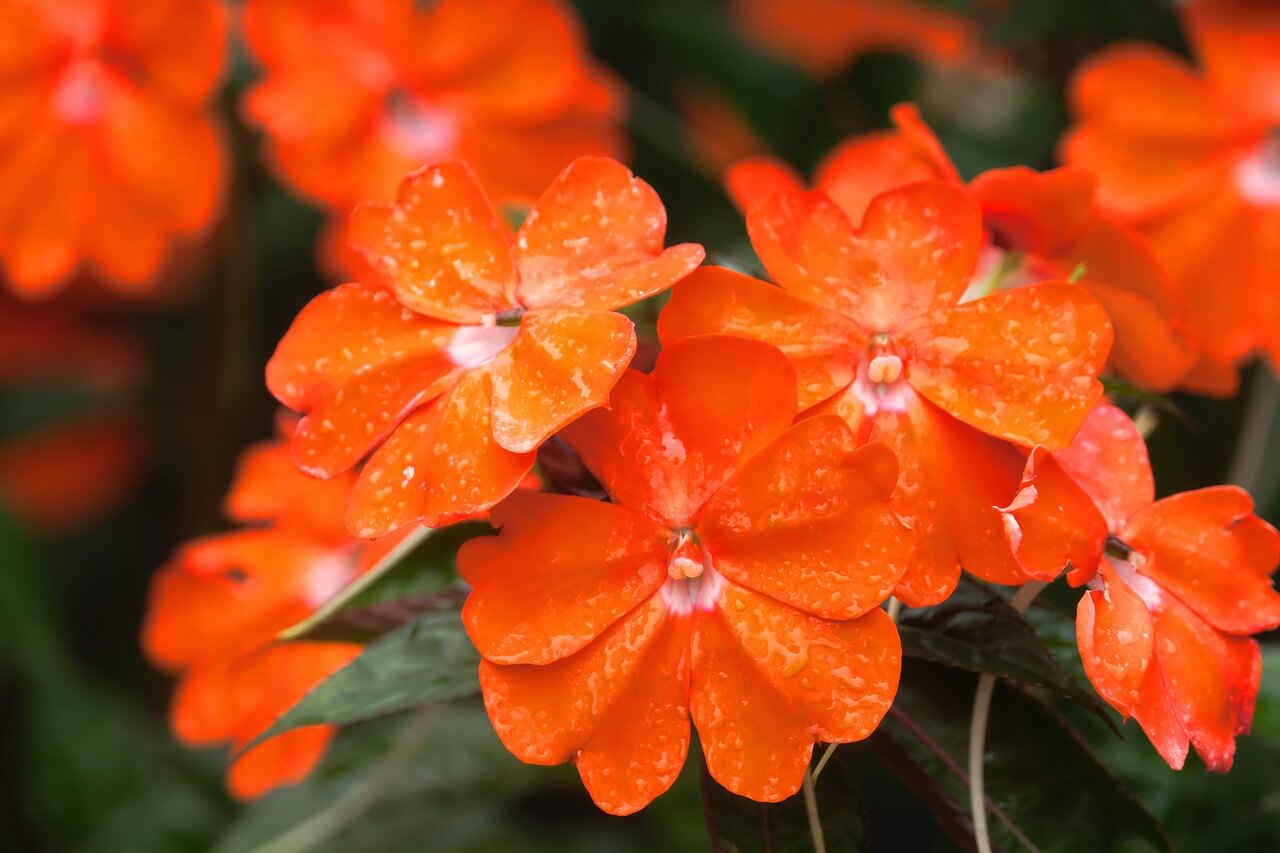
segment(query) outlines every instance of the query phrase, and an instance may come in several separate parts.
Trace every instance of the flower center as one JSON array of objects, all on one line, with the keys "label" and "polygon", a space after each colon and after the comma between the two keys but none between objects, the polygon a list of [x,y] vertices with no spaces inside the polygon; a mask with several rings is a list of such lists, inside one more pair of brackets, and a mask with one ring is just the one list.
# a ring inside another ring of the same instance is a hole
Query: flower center
[{"label": "flower center", "polygon": [[394,90],[385,98],[382,123],[384,134],[391,145],[410,157],[424,163],[429,163],[450,155],[457,147],[461,133],[461,124],[456,113],[451,109],[401,90]]},{"label": "flower center", "polygon": [[667,566],[668,578],[661,590],[664,601],[672,613],[687,614],[695,610],[714,610],[724,583],[723,578],[715,569],[708,555],[702,547],[693,531],[687,528],[676,531],[670,541]]},{"label": "flower center", "polygon": [[71,61],[62,72],[53,94],[53,108],[56,115],[70,124],[83,125],[95,122],[104,115],[107,90],[107,71],[99,60],[83,57]]},{"label": "flower center", "polygon": [[[1163,594],[1161,588],[1154,582],[1137,571],[1145,562],[1145,558],[1121,540],[1113,536],[1108,538],[1104,555],[1104,559],[1120,580],[1139,596],[1148,610],[1154,613],[1159,612],[1163,607]],[[1090,589],[1102,589],[1101,576],[1096,576],[1085,585]]]},{"label": "flower center", "polygon": [[1276,129],[1250,154],[1237,165],[1235,175],[1238,188],[1245,199],[1256,204],[1271,207],[1280,207],[1280,129]]},{"label": "flower center", "polygon": [[514,341],[519,332],[518,320],[515,325],[497,323],[489,325],[470,325],[460,327],[447,348],[447,353],[455,365],[466,368],[479,367],[492,361]]},{"label": "flower center", "polygon": [[874,337],[867,356],[859,365],[852,389],[868,416],[872,416],[881,411],[901,412],[906,410],[907,392],[908,387],[905,378],[905,365],[895,343],[888,335],[880,334]]}]

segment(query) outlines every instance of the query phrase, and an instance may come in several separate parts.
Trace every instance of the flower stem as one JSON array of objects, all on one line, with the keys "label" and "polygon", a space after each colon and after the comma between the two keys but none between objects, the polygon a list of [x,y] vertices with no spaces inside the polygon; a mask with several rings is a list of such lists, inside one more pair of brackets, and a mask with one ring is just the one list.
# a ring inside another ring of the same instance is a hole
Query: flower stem
[{"label": "flower stem", "polygon": [[816,774],[812,771],[806,771],[803,782],[802,788],[807,817],[815,853],[826,853],[825,839],[820,819],[816,798],[814,778]]},{"label": "flower stem", "polygon": [[[977,853],[991,853],[992,849],[985,806],[984,763],[986,734],[996,676],[984,672],[979,678],[974,701],[969,736],[968,765],[970,803]],[[1011,601],[1011,607],[1022,615],[1047,584],[1037,581],[1028,583],[1019,589]]]},{"label": "flower stem", "polygon": [[1246,489],[1260,504],[1268,496],[1257,493],[1263,482],[1264,459],[1280,412],[1280,383],[1264,363],[1255,366],[1256,373],[1250,392],[1242,429],[1228,475],[1227,481]]}]

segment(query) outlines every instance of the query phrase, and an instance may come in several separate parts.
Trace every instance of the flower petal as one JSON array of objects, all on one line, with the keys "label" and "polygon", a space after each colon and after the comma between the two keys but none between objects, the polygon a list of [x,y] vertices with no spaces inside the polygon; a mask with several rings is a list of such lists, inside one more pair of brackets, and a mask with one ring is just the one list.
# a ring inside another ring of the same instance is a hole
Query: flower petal
[{"label": "flower petal", "polygon": [[744,159],[734,163],[725,171],[724,180],[726,191],[738,210],[744,214],[757,202],[774,193],[800,191],[804,190],[804,181],[798,172],[783,161],[770,157],[762,157]]},{"label": "flower petal", "polygon": [[743,461],[761,449],[789,427],[795,413],[795,375],[782,353],[766,344],[734,337],[705,336],[680,341],[663,350],[651,375],[629,371],[616,386],[608,409],[593,410],[568,426],[562,434],[617,503],[674,527],[686,526],[697,511]]},{"label": "flower petal", "polygon": [[998,293],[926,317],[902,336],[908,355],[907,379],[914,388],[954,416],[994,436],[1016,442],[1058,449],[1068,444],[1103,391],[1097,377],[1111,348],[1112,326],[1102,306],[1081,287],[1061,282],[1047,282]]},{"label": "flower petal", "polygon": [[1037,446],[1028,456],[1020,490],[1008,507],[1004,508],[1006,529],[1019,565],[1032,577],[1053,578],[1064,566],[1069,566],[1068,581],[1074,585],[1082,584],[1094,576],[1104,551],[1108,533],[1106,521],[1086,492],[1067,474],[1051,454]]},{"label": "flower petal", "polygon": [[469,167],[457,161],[431,165],[409,175],[400,186],[395,205],[361,205],[351,214],[350,241],[382,276],[402,304],[423,315],[457,323],[476,324],[516,307],[515,292],[516,271],[509,234]]},{"label": "flower petal", "polygon": [[585,411],[607,404],[610,393],[635,353],[635,332],[631,320],[618,313],[541,309],[526,313],[514,342],[488,367],[493,387],[493,432],[496,442],[512,452],[532,452],[552,434]]},{"label": "flower petal", "polygon": [[1235,486],[1221,486],[1172,495],[1133,514],[1119,536],[1146,559],[1137,570],[1174,594],[1208,624],[1219,630],[1239,634],[1252,634],[1280,627],[1280,594],[1272,587],[1271,576],[1280,561],[1280,533],[1253,513],[1253,504],[1247,492]]},{"label": "flower petal", "polygon": [[232,795],[241,800],[253,800],[280,786],[295,784],[306,778],[321,760],[338,727],[325,725],[314,725],[292,730],[277,736],[246,751],[233,762],[227,772],[227,786]]},{"label": "flower petal", "polygon": [[416,521],[434,527],[454,522],[488,509],[515,490],[533,465],[535,453],[517,454],[504,449],[492,438],[491,387],[489,375],[481,369],[466,372],[458,385],[431,404],[408,416],[367,461],[353,490],[346,518],[347,528],[360,538],[375,538]]},{"label": "flower petal", "polygon": [[1273,4],[1246,2],[1207,2],[1201,0],[1180,6],[1179,11],[1196,54],[1207,69],[1207,75],[1219,91],[1230,94],[1232,108],[1263,125],[1274,125],[1280,117],[1280,16]]},{"label": "flower petal", "polygon": [[1095,407],[1070,445],[1055,454],[1055,458],[1067,473],[1088,495],[1106,519],[1109,531],[1119,533],[1136,513],[1151,504],[1154,499],[1154,484],[1145,441],[1128,415],[1117,407],[1105,402]]},{"label": "flower petal", "polygon": [[458,553],[458,574],[472,589],[462,613],[471,641],[485,658],[499,664],[547,664],[577,652],[639,604],[653,595],[667,578],[666,568],[669,532],[619,505],[579,497],[518,491],[492,510],[491,523],[502,531],[499,536],[472,538]]},{"label": "flower petal", "polygon": [[976,177],[970,186],[981,205],[985,223],[1001,246],[1037,254],[1051,253],[1076,240],[1084,231],[1092,215],[1096,180],[1091,173],[1077,167],[1065,166],[1045,172],[1039,172],[1023,167],[990,170]]},{"label": "flower petal", "polygon": [[853,323],[840,315],[793,296],[765,282],[722,267],[703,266],[673,288],[672,297],[659,316],[658,331],[662,343],[667,346],[680,339],[705,334],[725,334],[760,340],[781,349],[795,369],[800,410],[807,409],[849,385],[854,380],[856,354],[865,347],[865,338]]},{"label": "flower petal", "polygon": [[872,200],[881,193],[915,182],[943,179],[950,180],[950,175],[941,173],[929,157],[912,145],[899,131],[874,131],[845,140],[824,157],[815,170],[813,182],[815,188],[825,192],[845,213],[851,222],[861,222]]},{"label": "flower petal", "polygon": [[687,710],[688,670],[688,620],[670,618],[660,596],[656,596],[637,608],[578,653],[545,666],[480,664],[480,680],[485,706],[498,737],[512,754],[526,763],[548,765],[574,759],[588,790],[601,808],[619,815],[638,810],[672,785],[684,761],[690,736]]},{"label": "flower petal", "polygon": [[415,314],[399,304],[390,292],[363,284],[345,284],[319,295],[299,313],[266,367],[267,384],[273,395],[288,407],[307,414],[297,425],[293,438],[294,462],[314,476],[332,477],[352,467],[411,411],[440,393],[457,369],[446,349],[459,328]]},{"label": "flower petal", "polygon": [[694,269],[704,259],[703,247],[688,243],[662,250],[667,221],[665,210],[654,189],[616,161],[605,157],[580,157],[561,173],[531,209],[518,234],[520,281],[518,291],[521,304],[533,308],[559,307],[589,310],[615,310],[667,289]]},{"label": "flower petal", "polygon": [[776,195],[759,204],[746,218],[751,242],[772,277],[788,292],[850,317],[868,333],[893,332],[905,322],[932,309],[955,304],[970,282],[981,245],[981,220],[978,206],[964,189],[940,182],[925,182],[895,189],[877,196],[868,207],[860,232],[855,233],[846,216],[834,201],[821,192]]},{"label": "flower petal", "polygon": [[914,542],[890,509],[888,499],[897,479],[897,466],[891,451],[883,445],[870,445],[854,452],[854,436],[844,422],[831,414],[801,421],[752,458],[702,507],[695,529],[717,570],[731,581],[805,611],[828,619],[850,619],[880,605],[890,594],[913,556]]},{"label": "flower petal", "polygon": [[709,772],[724,788],[757,801],[776,802],[794,794],[802,782],[815,740],[842,743],[864,739],[875,730],[896,695],[901,665],[901,649],[895,625],[882,610],[873,609],[856,620],[835,622],[811,616],[729,583],[722,590],[719,610],[699,618],[694,634],[690,709],[701,740]]},{"label": "flower petal", "polygon": [[1077,608],[1076,630],[1081,660],[1087,677],[1101,697],[1125,717],[1131,716],[1142,699],[1149,669],[1157,669],[1154,659],[1154,628],[1151,615],[1142,599],[1105,564],[1101,569],[1104,588],[1086,591]]}]

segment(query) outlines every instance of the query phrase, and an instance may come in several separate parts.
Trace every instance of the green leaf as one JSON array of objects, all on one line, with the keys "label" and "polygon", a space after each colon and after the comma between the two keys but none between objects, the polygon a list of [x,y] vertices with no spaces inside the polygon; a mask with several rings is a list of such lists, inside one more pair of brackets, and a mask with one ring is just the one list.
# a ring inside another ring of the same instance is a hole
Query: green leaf
[{"label": "green leaf", "polygon": [[965,579],[948,600],[933,607],[905,609],[898,621],[905,656],[963,669],[1017,680],[1062,696],[1085,707],[1111,724],[1110,713],[1091,688],[1083,684],[1064,668],[1045,647],[1028,621],[995,592]]},{"label": "green leaf", "polygon": [[[704,813],[714,853],[811,853],[814,847],[803,792],[776,804],[760,803],[731,793],[719,785],[710,775],[703,764],[701,769]],[[864,811],[851,773],[839,749],[820,773],[814,790],[826,848],[832,851],[858,851],[868,849]]]},{"label": "green leaf", "polygon": [[[1053,709],[1027,693],[1003,683],[997,683],[988,726],[985,770],[989,825],[994,843],[1006,850],[1026,849],[1028,841],[1041,851],[1115,850],[1130,851],[1169,850],[1169,843],[1156,819],[1093,754],[1084,740]],[[955,810],[968,808],[967,757],[969,714],[977,681],[970,673],[918,661],[908,661],[895,704],[876,736],[890,739],[932,780],[931,796],[947,805],[948,813],[938,817],[954,822]]]},{"label": "green leaf", "polygon": [[477,669],[479,658],[465,633],[458,612],[430,612],[369,644],[360,656],[317,686],[245,748],[292,729],[315,724],[347,724],[428,704],[473,695],[478,692]]}]

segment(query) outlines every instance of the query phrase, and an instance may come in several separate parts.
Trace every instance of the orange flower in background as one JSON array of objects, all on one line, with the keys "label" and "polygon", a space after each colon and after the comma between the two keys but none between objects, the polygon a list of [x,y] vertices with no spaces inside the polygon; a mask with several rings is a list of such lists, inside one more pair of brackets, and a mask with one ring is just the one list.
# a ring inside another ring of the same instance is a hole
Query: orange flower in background
[{"label": "orange flower in background", "polygon": [[[1102,307],[1083,288],[1063,282],[1042,282],[959,304],[973,276],[983,240],[979,207],[965,190],[942,182],[923,182],[883,193],[872,200],[857,231],[837,203],[820,191],[775,193],[754,204],[746,222],[753,245],[779,287],[722,268],[703,268],[677,287],[658,321],[663,343],[698,334],[725,333],[764,340],[781,348],[795,366],[801,411],[840,414],[862,441],[882,441],[894,449],[901,469],[899,510],[921,540],[920,552],[894,594],[913,607],[943,600],[953,591],[963,567],[988,581],[1015,585],[1031,577],[1052,578],[1068,563],[1088,559],[1094,532],[1086,525],[1064,525],[1082,531],[1081,542],[1052,526],[1054,516],[1074,517],[1087,501],[1046,455],[1028,458],[1027,447],[1067,445],[1103,390],[1096,379],[1111,345],[1111,326]],[[1000,511],[1018,492],[1024,469],[1035,479],[1039,518],[1020,531],[1033,539],[1035,559],[1016,560],[1004,535],[1012,517]]]},{"label": "orange flower in background", "polygon": [[218,135],[205,107],[217,87],[223,66],[228,23],[226,7],[212,0],[0,0],[0,146],[0,253],[12,290],[24,297],[39,297],[61,287],[77,269],[88,266],[122,294],[143,291],[157,273],[174,238],[196,234],[209,224],[219,203],[223,161]]},{"label": "orange flower in background", "polygon": [[580,158],[555,179],[514,236],[490,204],[471,171],[459,162],[428,167],[405,180],[396,206],[361,206],[352,217],[353,240],[386,284],[346,284],[318,296],[296,319],[267,366],[267,385],[282,403],[304,414],[293,439],[293,458],[307,473],[327,478],[343,473],[372,452],[356,483],[347,517],[351,531],[369,538],[420,520],[432,527],[482,511],[508,495],[530,471],[538,445],[583,412],[603,404],[636,350],[632,321],[614,310],[666,289],[701,263],[703,248],[687,243],[663,250],[666,216],[657,194],[618,162],[602,158]]},{"label": "orange flower in background", "polygon": [[1280,113],[1280,9],[1273,4],[1248,2],[1188,2],[1181,11],[1199,62],[1198,67],[1157,47],[1144,44],[1117,45],[1095,54],[1077,72],[1070,91],[1077,124],[1062,142],[1063,157],[1098,174],[1100,202],[1140,228],[1164,263],[1184,283],[1190,307],[1187,319],[1204,344],[1208,390],[1233,391],[1235,378],[1231,365],[1263,347],[1280,363]]},{"label": "orange flower in background", "polygon": [[1112,535],[1097,573],[1073,574],[1071,582],[1089,587],[1077,610],[1077,635],[1084,670],[1100,695],[1125,717],[1134,717],[1162,757],[1175,769],[1181,769],[1192,744],[1211,771],[1226,772],[1233,762],[1236,735],[1248,732],[1259,687],[1261,660],[1258,645],[1249,635],[1280,627],[1280,597],[1269,580],[1280,561],[1280,533],[1255,515],[1247,492],[1226,485],[1189,492],[1154,501],[1153,479],[1143,439],[1126,414],[1111,405],[1099,405],[1069,448],[1055,455],[1063,467],[1094,500]]},{"label": "orange flower in background", "polygon": [[[349,536],[341,520],[354,475],[327,481],[310,479],[293,468],[285,443],[276,440],[251,447],[243,455],[226,506],[228,518],[250,527],[189,542],[154,579],[143,636],[145,652],[154,665],[182,677],[171,708],[171,723],[178,738],[193,747],[229,743],[233,751],[241,749],[321,681],[359,654],[361,646],[346,643],[276,642],[277,633],[306,617],[387,552],[398,536],[368,544]],[[226,783],[236,797],[252,798],[305,777],[318,762],[336,729],[331,726],[309,726],[282,734],[248,750],[230,766]]]},{"label": "orange flower in background", "polygon": [[[1185,295],[1137,233],[1095,204],[1095,179],[1080,168],[1066,167],[1041,173],[1022,167],[986,171],[967,185],[981,207],[986,238],[968,297],[1036,281],[1068,278],[1079,270],[1079,280],[1106,308],[1116,329],[1110,360],[1112,370],[1145,390],[1167,391],[1181,384],[1222,391],[1233,381],[1230,376],[1187,378],[1196,358],[1196,347],[1185,326]],[[902,104],[890,111],[896,128],[852,137],[833,149],[815,170],[813,184],[837,202],[853,222],[860,220],[872,198],[889,189],[922,180],[945,180],[961,186],[961,178],[936,136],[921,119],[913,104]],[[787,165],[770,158],[753,158],[734,165],[726,174],[726,184],[737,205],[744,211],[757,199],[779,190],[802,188],[801,178]]]},{"label": "orange flower in background", "polygon": [[8,401],[6,424],[0,426],[0,505],[30,528],[46,534],[61,532],[96,520],[121,503],[139,480],[148,452],[146,432],[132,407],[135,393],[146,370],[143,353],[131,338],[96,324],[92,316],[60,301],[31,307],[0,299],[0,392]]},{"label": "orange flower in background", "polygon": [[693,719],[711,775],[734,793],[773,803],[799,789],[815,741],[848,742],[867,737],[887,712],[898,685],[901,647],[892,621],[879,607],[905,569],[913,543],[886,500],[896,479],[892,454],[881,445],[857,449],[850,429],[838,417],[814,417],[795,425],[795,376],[786,359],[772,347],[741,338],[703,337],[664,349],[651,376],[629,371],[614,391],[610,410],[595,409],[562,433],[608,490],[613,503],[563,495],[519,492],[492,511],[500,536],[472,539],[459,553],[459,573],[472,587],[462,618],[481,655],[480,679],[487,711],[503,744],[525,763],[552,764],[573,760],[595,803],[612,814],[629,814],[644,807],[673,783],[686,759]]},{"label": "orange flower in background", "polygon": [[[245,9],[245,36],[266,73],[244,102],[250,118],[265,128],[274,164],[284,180],[303,194],[337,211],[340,224],[347,210],[363,201],[390,201],[404,175],[426,164],[453,158],[467,160],[487,192],[499,203],[529,203],[574,157],[590,154],[620,157],[624,148],[622,95],[611,77],[592,61],[572,9],[556,0],[446,0],[426,5],[409,0],[250,0]],[[341,259],[342,229],[333,226],[325,257]]]},{"label": "orange flower in background", "polygon": [[833,76],[864,52],[876,50],[897,50],[938,62],[957,62],[974,53],[977,36],[975,24],[964,17],[929,4],[910,0],[734,0],[733,11],[739,25],[747,35],[764,49],[819,77]]}]

